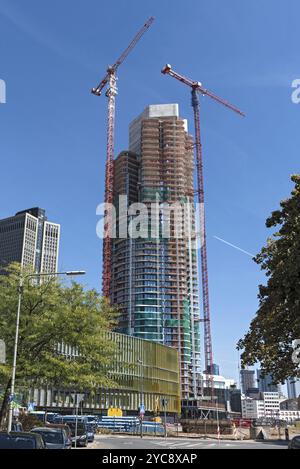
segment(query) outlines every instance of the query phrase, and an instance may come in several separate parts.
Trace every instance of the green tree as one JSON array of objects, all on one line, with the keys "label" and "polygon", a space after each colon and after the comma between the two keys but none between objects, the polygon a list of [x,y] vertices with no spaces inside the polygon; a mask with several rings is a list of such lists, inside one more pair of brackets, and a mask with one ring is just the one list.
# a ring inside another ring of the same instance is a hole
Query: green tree
[{"label": "green tree", "polygon": [[[82,391],[93,391],[102,386],[108,386],[113,384],[109,376],[109,366],[116,352],[115,345],[102,333],[112,329],[116,319],[116,313],[105,299],[99,296],[95,290],[86,290],[79,284],[74,282],[69,286],[64,285],[56,278],[51,277],[38,284],[33,280],[28,279],[24,282],[21,311],[18,349],[16,383],[16,391],[33,386],[51,386]],[[0,275],[0,337],[6,342],[7,352],[7,365],[0,365],[0,382],[5,394],[2,404],[2,410],[0,418],[4,418],[7,410],[14,342],[19,280],[20,276],[20,267],[12,264],[7,270],[7,275]],[[63,343],[67,344],[76,352],[76,356],[71,358],[60,353],[58,345]]]},{"label": "green tree", "polygon": [[299,365],[293,361],[292,356],[293,352],[292,343],[294,339],[300,339],[300,175],[293,175],[291,179],[295,185],[290,198],[280,203],[280,210],[274,211],[271,216],[266,222],[266,226],[275,230],[266,245],[257,256],[255,260],[268,277],[267,285],[259,285],[259,308],[247,334],[238,344],[238,349],[243,349],[242,358],[242,365],[252,365],[259,362],[266,373],[272,373],[275,382],[280,382],[290,377],[300,376]]}]

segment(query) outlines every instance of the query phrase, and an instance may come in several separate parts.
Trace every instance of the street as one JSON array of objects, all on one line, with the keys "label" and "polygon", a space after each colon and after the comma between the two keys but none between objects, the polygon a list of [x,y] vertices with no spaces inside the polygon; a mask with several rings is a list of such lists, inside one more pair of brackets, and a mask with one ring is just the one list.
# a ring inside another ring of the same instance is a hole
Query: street
[{"label": "street", "polygon": [[142,439],[136,436],[106,435],[96,435],[94,442],[88,445],[88,449],[121,449],[125,450],[142,449],[155,449],[159,450],[170,449],[176,450],[223,449],[287,449],[287,444],[285,441],[261,442],[251,440],[245,441],[221,440],[219,442],[214,439],[180,438],[168,438],[166,439],[158,437],[145,437]]}]

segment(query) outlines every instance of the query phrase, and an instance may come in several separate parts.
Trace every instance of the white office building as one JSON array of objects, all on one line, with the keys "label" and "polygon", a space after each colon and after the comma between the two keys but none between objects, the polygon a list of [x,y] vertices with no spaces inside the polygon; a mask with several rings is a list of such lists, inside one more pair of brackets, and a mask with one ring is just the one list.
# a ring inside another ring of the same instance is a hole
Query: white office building
[{"label": "white office building", "polygon": [[299,420],[300,422],[300,410],[280,410],[280,420],[283,420],[287,422],[293,422]]},{"label": "white office building", "polygon": [[242,417],[248,419],[271,418],[280,418],[280,400],[279,393],[273,392],[266,392],[260,394],[261,399],[254,399],[247,397],[242,397]]},{"label": "white office building", "polygon": [[31,267],[34,272],[41,273],[56,272],[58,267],[58,260],[60,236],[60,225],[55,223],[49,222],[46,217],[45,210],[36,207],[19,212],[14,216],[0,220],[0,265],[2,268],[14,262],[21,264],[24,267]]}]

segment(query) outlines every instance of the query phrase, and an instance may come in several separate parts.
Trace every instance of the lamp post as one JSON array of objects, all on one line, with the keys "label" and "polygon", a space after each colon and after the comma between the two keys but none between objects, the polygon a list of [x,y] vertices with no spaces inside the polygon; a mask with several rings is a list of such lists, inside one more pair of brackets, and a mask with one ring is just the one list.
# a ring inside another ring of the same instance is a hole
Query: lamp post
[{"label": "lamp post", "polygon": [[216,402],[217,418],[217,429],[218,443],[220,446],[220,429],[219,416],[218,399],[218,394],[216,397]]},{"label": "lamp post", "polygon": [[143,361],[139,359],[136,361],[140,364],[141,368],[141,382],[140,405],[139,411],[140,423],[140,437],[143,438],[143,418],[144,414],[142,411],[146,410],[144,408],[143,396],[144,392],[143,391],[143,381],[144,377],[143,370]]},{"label": "lamp post", "polygon": [[20,315],[23,290],[24,281],[30,278],[39,278],[49,276],[72,276],[85,275],[85,271],[67,271],[63,272],[41,273],[26,274],[24,277],[21,273],[20,277],[18,289],[18,304],[16,322],[16,328],[14,345],[13,362],[11,382],[10,403],[9,413],[8,420],[8,432],[11,432],[12,427],[13,411],[13,402],[15,386],[16,367],[18,347],[19,331]]}]

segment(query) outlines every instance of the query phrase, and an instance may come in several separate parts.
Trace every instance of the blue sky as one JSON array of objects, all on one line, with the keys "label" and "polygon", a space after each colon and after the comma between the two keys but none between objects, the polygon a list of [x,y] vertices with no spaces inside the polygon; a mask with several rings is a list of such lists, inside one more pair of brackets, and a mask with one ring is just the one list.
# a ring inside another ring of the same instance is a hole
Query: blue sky
[{"label": "blue sky", "polygon": [[62,224],[60,268],[78,268],[87,270],[86,284],[98,288],[101,281],[101,242],[96,236],[96,207],[103,199],[103,190],[106,136],[106,99],[91,96],[90,88],[96,85],[110,63],[115,60],[147,18],[152,15],[156,17],[156,21],[119,70],[119,94],[117,101],[116,153],[128,146],[128,124],[148,104],[179,102],[181,116],[189,119],[193,131],[189,90],[175,80],[160,74],[161,67],[167,62],[172,64],[175,70],[203,83],[206,87],[240,107],[248,116],[244,119],[206,98],[202,99],[202,135],[204,147],[210,290],[215,361],[220,364],[222,373],[236,378],[238,356],[234,345],[244,333],[257,308],[257,286],[264,278],[249,256],[219,241],[219,237],[251,253],[257,253],[266,240],[265,219],[291,191],[289,175],[299,171],[299,150],[300,144],[299,121],[300,106],[291,102],[291,82],[300,77],[299,48],[298,2],[291,0],[287,3],[268,0],[246,2],[234,0],[139,1],[135,0],[107,2],[92,0],[78,1],[0,0],[0,78],[7,82],[7,103],[0,106],[0,154],[1,160],[0,219],[25,208],[38,205],[45,208],[50,219]]}]

